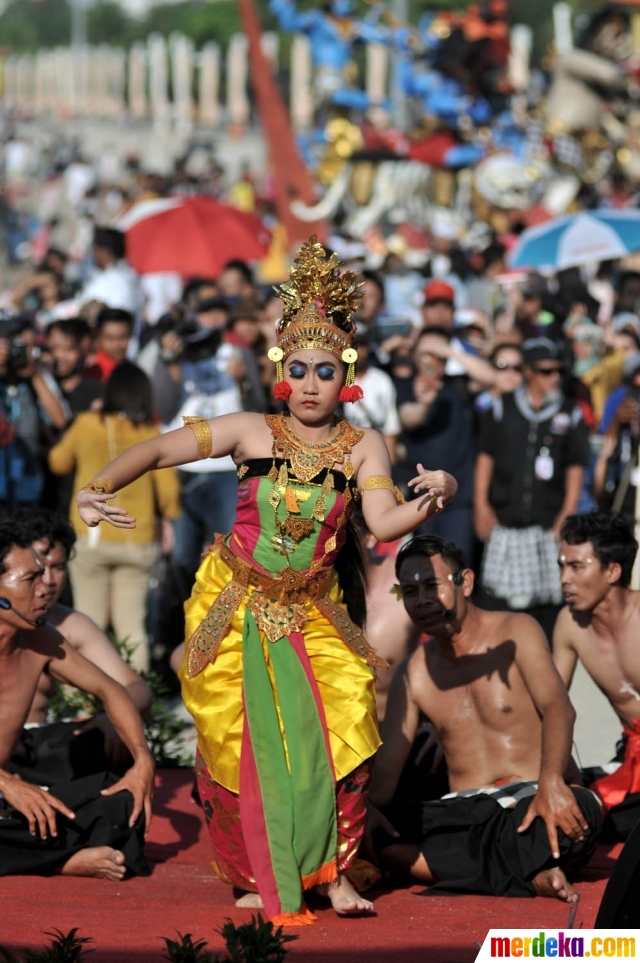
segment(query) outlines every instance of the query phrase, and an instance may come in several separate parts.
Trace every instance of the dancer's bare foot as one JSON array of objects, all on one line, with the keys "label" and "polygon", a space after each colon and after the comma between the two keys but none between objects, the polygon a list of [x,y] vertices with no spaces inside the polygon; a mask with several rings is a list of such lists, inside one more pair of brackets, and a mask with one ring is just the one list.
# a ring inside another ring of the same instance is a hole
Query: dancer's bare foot
[{"label": "dancer's bare foot", "polygon": [[558,867],[554,867],[537,874],[532,881],[535,891],[537,895],[555,898],[571,903],[576,902],[579,895],[576,889],[570,884],[562,870]]},{"label": "dancer's bare foot", "polygon": [[70,857],[60,870],[61,875],[90,877],[107,879],[117,881],[122,879],[126,871],[124,853],[107,846],[91,847],[81,850]]},{"label": "dancer's bare foot", "polygon": [[262,899],[258,893],[248,892],[237,900],[236,901],[235,906],[240,908],[263,909],[264,905]]},{"label": "dancer's bare foot", "polygon": [[359,895],[345,875],[341,874],[333,882],[326,884],[321,884],[316,887],[316,891],[322,896],[329,898],[336,913],[343,916],[374,912],[373,904]]}]

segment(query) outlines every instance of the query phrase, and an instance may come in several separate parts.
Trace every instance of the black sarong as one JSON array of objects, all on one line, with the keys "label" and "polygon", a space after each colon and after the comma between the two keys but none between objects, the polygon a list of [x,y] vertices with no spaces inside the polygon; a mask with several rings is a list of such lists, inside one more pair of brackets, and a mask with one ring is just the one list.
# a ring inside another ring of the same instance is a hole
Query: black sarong
[{"label": "black sarong", "polygon": [[541,871],[559,865],[565,870],[586,864],[598,841],[602,825],[601,807],[594,795],[586,789],[570,787],[589,825],[582,842],[574,843],[559,829],[558,836],[561,855],[559,862],[552,858],[545,823],[537,817],[527,831],[521,835],[517,831],[533,798],[524,798],[513,808],[505,809],[491,796],[481,793],[473,796],[428,802],[423,805],[421,851],[436,881],[424,894],[463,893],[523,897],[536,895],[531,880]]},{"label": "black sarong", "polygon": [[594,925],[594,929],[628,928],[637,929],[640,925],[640,822],[631,833],[618,858],[604,892]]},{"label": "black sarong", "polygon": [[48,787],[54,783],[78,779],[82,777],[107,771],[109,767],[104,750],[104,735],[98,728],[76,733],[83,724],[75,721],[54,723],[23,729],[6,768],[10,772],[33,784]]},{"label": "black sarong", "polygon": [[0,809],[0,875],[50,875],[56,873],[69,858],[77,852],[90,847],[108,846],[123,852],[127,872],[133,875],[150,875],[150,870],[144,855],[144,815],[140,816],[132,829],[128,825],[133,807],[133,796],[126,790],[110,796],[101,796],[100,791],[114,784],[118,778],[104,772],[70,781],[58,781],[51,785],[50,792],[75,813],[75,820],[56,812],[57,837],[44,840],[29,833],[27,818],[9,808]]}]

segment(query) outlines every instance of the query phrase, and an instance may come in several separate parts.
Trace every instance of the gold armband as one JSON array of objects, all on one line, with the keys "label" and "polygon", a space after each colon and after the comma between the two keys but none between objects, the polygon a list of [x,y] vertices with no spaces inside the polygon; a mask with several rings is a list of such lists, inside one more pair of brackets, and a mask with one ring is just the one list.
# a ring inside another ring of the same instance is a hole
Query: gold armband
[{"label": "gold armband", "polygon": [[403,504],[405,501],[404,497],[392,480],[389,476],[375,475],[367,478],[360,486],[360,492],[384,489],[391,491],[394,495],[398,504]]},{"label": "gold armband", "polygon": [[94,481],[89,483],[81,488],[80,491],[93,493],[96,494],[110,494],[111,492],[113,483],[111,479],[97,479]]},{"label": "gold armband", "polygon": [[200,416],[183,416],[184,426],[191,428],[195,435],[197,443],[199,455],[201,459],[211,457],[213,448],[212,437],[210,427],[207,420]]}]

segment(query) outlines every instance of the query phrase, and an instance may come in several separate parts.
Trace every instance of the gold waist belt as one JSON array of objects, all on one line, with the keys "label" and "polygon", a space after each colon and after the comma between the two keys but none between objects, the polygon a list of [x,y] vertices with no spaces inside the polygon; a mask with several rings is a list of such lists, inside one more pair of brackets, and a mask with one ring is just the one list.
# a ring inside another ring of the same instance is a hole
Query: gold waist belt
[{"label": "gold waist belt", "polygon": [[214,662],[221,643],[228,632],[232,619],[247,595],[246,604],[258,627],[271,643],[293,632],[301,632],[307,619],[304,602],[313,602],[318,611],[332,624],[337,634],[354,653],[367,661],[370,666],[388,666],[368,644],[361,631],[351,620],[344,606],[333,601],[329,596],[334,573],[330,570],[309,576],[287,569],[277,577],[269,576],[238,557],[223,540],[223,536],[217,536],[210,550],[218,553],[221,560],[232,571],[232,578],[222,590],[195,632],[187,642],[188,662],[188,674],[192,679],[209,663]]},{"label": "gold waist belt", "polygon": [[267,600],[276,601],[284,605],[299,604],[308,600],[315,601],[329,593],[333,575],[333,570],[316,573],[311,577],[288,568],[276,576],[271,576],[255,568],[233,553],[229,546],[222,541],[216,545],[221,559],[233,572],[233,581],[246,588],[253,587]]}]

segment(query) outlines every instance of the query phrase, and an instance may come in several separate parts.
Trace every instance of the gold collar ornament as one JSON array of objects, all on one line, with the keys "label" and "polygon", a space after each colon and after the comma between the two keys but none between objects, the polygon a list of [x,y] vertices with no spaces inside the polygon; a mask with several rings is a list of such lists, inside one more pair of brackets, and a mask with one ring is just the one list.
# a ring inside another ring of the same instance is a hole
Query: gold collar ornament
[{"label": "gold collar ornament", "polygon": [[362,389],[354,384],[357,353],[354,347],[355,329],[352,314],[357,309],[361,296],[359,289],[361,285],[355,272],[340,270],[340,261],[336,252],[328,258],[325,250],[314,234],[299,250],[291,268],[289,281],[274,289],[284,303],[283,317],[276,325],[277,345],[269,350],[268,357],[276,366],[276,382],[273,395],[279,400],[286,401],[291,395],[291,385],[283,379],[283,361],[294,351],[304,349],[318,349],[328,351],[348,366],[345,383],[340,393],[340,400],[344,402],[360,400],[363,396]]}]

